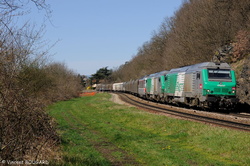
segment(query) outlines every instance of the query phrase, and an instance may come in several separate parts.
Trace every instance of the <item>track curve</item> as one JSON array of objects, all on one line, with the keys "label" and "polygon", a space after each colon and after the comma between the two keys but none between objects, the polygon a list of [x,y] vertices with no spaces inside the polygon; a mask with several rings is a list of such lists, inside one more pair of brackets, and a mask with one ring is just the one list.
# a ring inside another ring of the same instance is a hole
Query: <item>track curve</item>
[{"label": "track curve", "polygon": [[237,116],[237,114],[232,115],[228,114],[228,115],[216,113],[212,113],[208,112],[189,109],[176,107],[163,104],[156,103],[138,98],[129,94],[120,93],[116,93],[119,95],[120,99],[129,104],[146,110],[165,114],[177,117],[185,118],[186,119],[200,122],[214,125],[229,128],[245,131],[250,132],[250,118],[243,117],[239,116]]}]

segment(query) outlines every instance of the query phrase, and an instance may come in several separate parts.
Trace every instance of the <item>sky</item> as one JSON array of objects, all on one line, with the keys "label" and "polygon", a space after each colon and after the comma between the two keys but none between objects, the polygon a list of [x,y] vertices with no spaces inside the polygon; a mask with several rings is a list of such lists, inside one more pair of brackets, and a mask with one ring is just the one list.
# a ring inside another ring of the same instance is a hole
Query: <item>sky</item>
[{"label": "sky", "polygon": [[[173,16],[175,11],[179,9],[183,0],[63,0],[51,0],[46,2],[50,5],[52,11],[51,18],[45,22],[46,26],[46,31],[44,38],[50,41],[51,44],[58,41],[54,47],[50,50],[51,58],[56,62],[62,62],[64,63],[77,74],[86,75],[90,75],[96,73],[97,70],[103,67],[108,67],[108,69],[116,69],[137,54],[138,48],[151,39],[153,32],[158,30],[164,18]],[[37,20],[43,14],[39,12],[33,13],[33,17]]]}]

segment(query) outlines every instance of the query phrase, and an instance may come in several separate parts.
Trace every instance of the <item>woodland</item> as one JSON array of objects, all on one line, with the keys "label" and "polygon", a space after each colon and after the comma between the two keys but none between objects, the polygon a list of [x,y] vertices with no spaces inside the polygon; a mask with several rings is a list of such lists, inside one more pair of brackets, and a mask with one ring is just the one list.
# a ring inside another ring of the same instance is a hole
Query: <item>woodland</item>
[{"label": "woodland", "polygon": [[49,5],[45,3],[45,0],[29,0],[25,1],[13,0],[4,0],[0,2],[0,11],[1,9],[0,19],[0,94],[0,165],[7,161],[22,161],[26,160],[35,161],[43,160],[57,157],[56,150],[60,141],[58,134],[56,133],[55,124],[50,116],[46,113],[46,107],[50,104],[57,101],[66,100],[74,97],[78,97],[79,92],[81,89],[80,78],[64,64],[49,61],[49,50],[48,45],[54,46],[42,38],[44,31],[44,25],[34,25],[28,21],[21,24],[18,20],[22,17],[30,12],[29,6],[34,6],[38,11],[43,11],[47,20],[51,12]]},{"label": "woodland", "polygon": [[161,71],[208,61],[225,62],[229,63],[236,72],[238,81],[238,96],[242,103],[246,103],[250,104],[250,0],[185,0],[179,9],[175,13],[173,17],[165,18],[158,30],[154,31],[150,40],[145,42],[138,50],[137,54],[130,60],[114,71],[109,79],[112,82],[117,82],[128,81],[132,79],[137,79],[143,76]]}]

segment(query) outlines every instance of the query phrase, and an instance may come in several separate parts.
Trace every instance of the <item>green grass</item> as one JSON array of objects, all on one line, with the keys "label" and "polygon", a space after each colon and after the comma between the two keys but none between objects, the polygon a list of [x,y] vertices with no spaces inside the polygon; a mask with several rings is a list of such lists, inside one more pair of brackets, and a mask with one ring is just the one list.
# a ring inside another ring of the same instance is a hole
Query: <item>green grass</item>
[{"label": "green grass", "polygon": [[62,161],[57,165],[113,165],[117,164],[124,165],[148,165],[152,166],[167,165],[247,165],[250,163],[250,134],[246,132],[237,131],[184,120],[175,119],[160,115],[153,114],[130,107],[113,103],[109,101],[110,95],[105,93],[101,93],[94,96],[78,98],[69,101],[59,102],[53,105],[48,108],[50,115],[55,118],[58,124],[58,131],[62,140]]}]

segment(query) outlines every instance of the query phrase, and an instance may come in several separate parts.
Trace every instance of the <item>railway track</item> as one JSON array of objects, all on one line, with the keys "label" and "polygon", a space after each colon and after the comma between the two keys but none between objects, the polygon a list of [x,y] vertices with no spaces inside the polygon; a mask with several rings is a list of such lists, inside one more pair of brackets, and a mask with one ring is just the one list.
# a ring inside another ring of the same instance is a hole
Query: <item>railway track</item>
[{"label": "railway track", "polygon": [[237,113],[239,114],[234,113],[230,113],[229,115],[236,116],[236,117],[249,118],[250,120],[250,114],[248,113]]},{"label": "railway track", "polygon": [[119,95],[121,100],[134,106],[153,112],[161,113],[177,117],[185,118],[185,119],[197,121],[218,126],[236,129],[245,131],[250,132],[250,119],[248,115],[243,117],[242,116],[244,115],[238,114],[228,115],[216,113],[212,113],[208,112],[189,109],[182,108],[156,103],[138,98],[129,94],[119,93],[117,94]]}]

